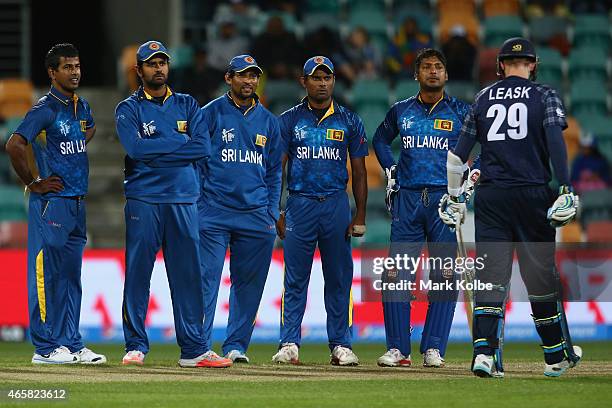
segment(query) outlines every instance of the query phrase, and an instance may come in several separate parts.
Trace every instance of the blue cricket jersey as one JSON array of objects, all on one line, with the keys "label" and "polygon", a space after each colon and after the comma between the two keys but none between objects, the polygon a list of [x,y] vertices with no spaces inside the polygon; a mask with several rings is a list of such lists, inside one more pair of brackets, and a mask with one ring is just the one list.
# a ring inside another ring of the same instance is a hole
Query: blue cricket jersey
[{"label": "blue cricket jersey", "polygon": [[547,184],[551,180],[550,159],[545,132],[545,127],[558,126],[563,130],[567,128],[565,109],[555,90],[547,86],[535,83],[527,79],[511,76],[486,87],[477,95],[471,111],[463,126],[459,143],[455,152],[462,160],[466,161],[470,150],[477,141],[481,144],[481,172],[480,183],[484,185],[491,184],[503,187],[539,185]]},{"label": "blue cricket jersey", "polygon": [[210,126],[211,144],[211,153],[210,158],[199,163],[202,180],[202,191],[201,200],[205,200],[209,205],[238,212],[246,212],[267,207],[272,217],[277,221],[281,184],[281,152],[279,147],[280,135],[278,121],[274,115],[260,104],[256,96],[253,100],[253,105],[247,109],[243,109],[234,103],[228,93],[212,101],[202,108],[204,120]]},{"label": "blue cricket jersey", "polygon": [[195,203],[199,196],[199,180],[196,162],[210,154],[210,144],[208,127],[195,99],[189,95],[173,92],[167,87],[167,94],[161,104],[141,89],[117,105],[115,114],[117,134],[126,151],[125,164],[125,178],[124,185],[126,198],[139,200],[151,203]]},{"label": "blue cricket jersey", "polygon": [[389,168],[395,164],[391,148],[392,142],[399,133],[401,140],[401,150],[397,170],[397,179],[401,188],[420,189],[426,187],[447,186],[447,173],[446,166],[448,150],[454,148],[458,140],[462,124],[470,108],[468,104],[444,93],[443,97],[428,110],[421,100],[419,94],[394,104],[388,112],[384,120],[377,129],[373,139],[373,144],[378,160],[383,168]]},{"label": "blue cricket jersey", "polygon": [[312,197],[323,197],[345,190],[349,178],[347,167],[347,151],[351,158],[364,157],[368,155],[368,146],[367,139],[361,119],[355,113],[333,101],[324,116],[319,120],[310,107],[306,97],[301,103],[281,114],[280,122],[283,150],[288,157],[287,179],[289,193]]},{"label": "blue cricket jersey", "polygon": [[48,93],[44,96],[32,107],[14,133],[21,135],[31,144],[33,151],[39,176],[45,178],[54,175],[61,178],[64,186],[64,190],[58,193],[50,192],[42,195],[43,198],[80,196],[86,194],[88,190],[88,179],[89,167],[86,149],[86,130],[94,127],[94,122],[89,105],[84,99],[77,96],[70,97],[63,94],[53,86]]}]

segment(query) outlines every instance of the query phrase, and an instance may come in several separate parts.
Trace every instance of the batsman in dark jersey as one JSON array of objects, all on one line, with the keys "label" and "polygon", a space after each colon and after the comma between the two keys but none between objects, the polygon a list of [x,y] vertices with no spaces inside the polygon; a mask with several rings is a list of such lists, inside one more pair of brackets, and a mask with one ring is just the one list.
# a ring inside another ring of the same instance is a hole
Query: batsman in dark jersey
[{"label": "batsman in dark jersey", "polygon": [[[480,377],[503,377],[500,337],[502,331],[506,298],[512,267],[513,254],[516,249],[522,278],[527,288],[537,331],[541,339],[545,362],[545,376],[557,377],[577,364],[583,354],[581,348],[572,345],[563,307],[558,275],[555,266],[555,228],[571,222],[576,215],[578,201],[569,184],[566,149],[561,132],[567,127],[564,106],[554,89],[534,82],[538,61],[533,45],[523,38],[512,38],[503,43],[498,56],[498,74],[502,79],[481,91],[476,97],[474,104],[464,123],[459,140],[454,150],[449,152],[447,161],[448,183],[448,194],[441,202],[441,217],[446,224],[462,223],[465,212],[465,200],[460,190],[464,164],[476,142],[481,144],[481,176],[474,203],[477,255],[486,259],[484,268],[476,271],[476,279],[493,284],[493,290],[476,292],[473,325],[474,355],[472,371]],[[550,162],[561,186],[558,196],[548,187],[551,177]]]}]

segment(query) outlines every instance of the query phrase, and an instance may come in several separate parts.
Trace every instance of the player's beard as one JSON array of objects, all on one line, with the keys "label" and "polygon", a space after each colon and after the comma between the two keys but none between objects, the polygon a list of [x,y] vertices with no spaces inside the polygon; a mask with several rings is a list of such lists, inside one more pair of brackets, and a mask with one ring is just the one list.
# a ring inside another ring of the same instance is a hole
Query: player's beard
[{"label": "player's beard", "polygon": [[167,76],[162,74],[162,76],[156,77],[158,76],[154,76],[149,79],[144,80],[146,79],[143,78],[143,82],[146,86],[148,88],[157,90],[162,88],[166,85],[167,81]]},{"label": "player's beard", "polygon": [[441,84],[437,86],[430,86],[426,84],[421,84],[421,89],[426,92],[432,92],[430,93],[438,92],[442,91],[444,88],[444,84]]}]

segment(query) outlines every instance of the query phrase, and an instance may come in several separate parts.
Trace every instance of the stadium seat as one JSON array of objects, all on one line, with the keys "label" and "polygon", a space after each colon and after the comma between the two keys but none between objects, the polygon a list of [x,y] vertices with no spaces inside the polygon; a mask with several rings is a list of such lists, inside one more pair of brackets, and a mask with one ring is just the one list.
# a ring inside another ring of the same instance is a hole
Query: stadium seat
[{"label": "stadium seat", "polygon": [[581,224],[588,226],[591,222],[602,221],[608,221],[612,219],[612,189],[605,190],[597,190],[585,192],[580,196],[581,214]]},{"label": "stadium seat", "polygon": [[0,151],[0,184],[9,184],[11,181],[11,174],[12,174],[10,158],[6,153]]},{"label": "stadium seat", "polygon": [[544,16],[533,18],[528,23],[530,38],[534,43],[545,44],[557,37],[561,37],[565,38],[568,25],[567,20],[561,17],[550,15],[544,15]]},{"label": "stadium seat", "polygon": [[538,70],[536,83],[537,82],[541,84],[546,85],[556,90],[558,95],[563,98],[565,94],[565,91],[562,80],[562,76],[560,76],[552,71],[548,70],[543,70],[541,73],[539,69]]},{"label": "stadium seat", "polygon": [[484,35],[485,37],[484,44],[489,47],[500,47],[506,39],[513,37],[518,37],[523,36],[523,21],[517,16],[505,16],[500,15],[484,19]]},{"label": "stadium seat", "polygon": [[496,61],[498,50],[498,48],[484,48],[479,51],[478,58],[478,79],[481,87],[486,85],[497,80],[498,78],[496,73],[497,69],[496,65]]},{"label": "stadium seat", "polygon": [[11,185],[0,185],[0,220],[4,221],[11,220],[26,220],[27,216],[25,200],[23,188]]},{"label": "stadium seat", "polygon": [[[586,231],[586,236],[587,242],[603,242],[608,243],[612,242],[612,221],[608,220],[604,221],[596,221],[588,224]],[[612,202],[608,204],[612,206]]]},{"label": "stadium seat", "polygon": [[265,85],[265,93],[268,104],[272,104],[279,101],[292,101],[292,105],[294,105],[304,96],[305,92],[303,88],[294,80],[268,80]]},{"label": "stadium seat", "polygon": [[352,12],[356,10],[361,11],[372,11],[377,12],[385,10],[387,2],[386,0],[344,0],[345,3],[349,12]]},{"label": "stadium seat", "polygon": [[388,36],[388,24],[385,15],[377,9],[367,10],[362,10],[358,9],[350,12],[348,22],[350,27],[353,28],[360,26],[365,28],[371,36],[377,35]]},{"label": "stadium seat", "polygon": [[361,106],[365,105],[378,104],[385,110],[389,104],[389,87],[386,81],[379,79],[363,79],[355,82],[352,91],[352,103],[356,110],[359,110]]},{"label": "stadium seat", "polygon": [[612,116],[594,115],[590,115],[583,115],[578,118],[581,128],[585,132],[591,133],[597,140],[598,147],[601,153],[612,163]]},{"label": "stadium seat", "polygon": [[575,47],[591,46],[606,49],[610,48],[610,22],[607,16],[603,15],[597,15],[588,14],[584,15],[576,15],[574,24],[573,45]]},{"label": "stadium seat", "polygon": [[[364,237],[364,241],[366,245],[382,248],[386,248],[388,246],[390,239],[390,220],[382,217],[376,218],[373,217],[367,220],[367,231]],[[384,199],[378,205],[384,208]]]},{"label": "stadium seat", "polygon": [[[369,189],[380,189],[383,187],[384,177],[382,169],[376,157],[373,149],[370,149],[369,154],[365,159],[367,174],[367,183]],[[372,136],[368,135],[370,141]]]},{"label": "stadium seat", "polygon": [[442,43],[446,42],[451,36],[451,31],[455,26],[459,25],[463,26],[466,32],[466,36],[471,43],[475,45],[479,44],[480,23],[476,14],[452,10],[444,14],[440,14],[440,17],[438,25],[439,35],[439,42]]},{"label": "stadium seat", "polygon": [[482,5],[483,13],[486,18],[502,15],[518,15],[520,11],[520,0],[483,0]]},{"label": "stadium seat", "polygon": [[396,101],[402,100],[406,99],[415,95],[419,92],[419,83],[412,79],[405,79],[399,81],[396,86],[394,92]]},{"label": "stadium seat", "polygon": [[119,87],[128,89],[130,92],[134,92],[138,88],[139,84],[135,67],[136,63],[136,55],[139,45],[130,45],[123,48],[120,59],[118,63],[119,74]]},{"label": "stadium seat", "polygon": [[572,81],[570,94],[571,100],[571,106],[572,112],[576,115],[582,114],[586,112],[598,113],[605,114],[607,110],[607,97],[605,88],[602,88],[601,82],[597,80],[587,79]]},{"label": "stadium seat", "polygon": [[318,12],[330,13],[337,14],[340,8],[338,0],[306,0],[306,7],[309,13]]},{"label": "stadium seat", "polygon": [[316,31],[321,28],[325,27],[337,33],[339,30],[339,18],[337,14],[333,13],[321,12],[311,13],[306,14],[303,18],[303,30],[305,34],[307,34]]},{"label": "stadium seat", "polygon": [[30,80],[8,78],[0,81],[0,119],[5,119],[16,116],[23,117],[29,110],[32,106],[33,98],[33,86]]},{"label": "stadium seat", "polygon": [[602,81],[607,81],[607,55],[605,51],[600,48],[594,47],[587,47],[583,47],[572,50],[569,57],[569,72],[571,81],[587,78]]},{"label": "stadium seat", "polygon": [[465,102],[471,103],[474,99],[475,95],[477,91],[472,81],[457,81],[449,80],[446,85],[446,90],[448,94],[457,98]]},{"label": "stadium seat", "polygon": [[561,242],[567,243],[571,243],[582,242],[582,228],[578,222],[573,222],[569,224],[560,228],[561,238]]},{"label": "stadium seat", "polygon": [[361,118],[363,122],[368,139],[372,140],[375,132],[380,123],[384,120],[387,110],[385,107],[377,103],[372,104],[365,104],[361,105],[358,111],[358,114]]},{"label": "stadium seat", "polygon": [[562,67],[562,57],[559,51],[553,48],[545,47],[539,47],[535,50],[539,58],[538,75],[544,73],[550,77],[554,76],[558,78],[558,81],[561,81],[563,76]]},{"label": "stadium seat", "polygon": [[440,15],[444,14],[455,13],[469,13],[475,15],[477,11],[476,8],[476,1],[472,0],[437,0],[437,8]]},{"label": "stadium seat", "polygon": [[396,27],[400,27],[406,18],[413,17],[417,22],[420,32],[429,34],[430,36],[433,32],[435,25],[434,19],[432,17],[431,13],[425,10],[411,7],[409,4],[404,7],[400,8],[394,12],[393,16],[393,20]]}]

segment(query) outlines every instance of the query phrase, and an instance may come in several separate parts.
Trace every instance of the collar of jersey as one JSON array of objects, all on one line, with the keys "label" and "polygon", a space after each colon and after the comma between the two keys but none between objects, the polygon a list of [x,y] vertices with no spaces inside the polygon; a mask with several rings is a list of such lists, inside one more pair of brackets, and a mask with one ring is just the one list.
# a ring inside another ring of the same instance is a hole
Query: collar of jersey
[{"label": "collar of jersey", "polygon": [[[248,112],[252,110],[259,102],[259,98],[257,94],[255,92],[253,95],[252,102],[251,106],[242,114],[246,116]],[[225,94],[229,102],[238,109],[242,112],[241,108],[232,98],[229,91]]]},{"label": "collar of jersey", "polygon": [[[446,92],[443,92],[443,94],[441,98],[433,104],[430,110],[429,111],[430,114],[440,102],[444,100],[448,101],[450,99]],[[417,95],[417,100],[420,104],[424,105],[426,103],[421,100],[420,91]]]},{"label": "collar of jersey", "polygon": [[[321,123],[323,120],[332,115],[338,110],[338,106],[332,98],[332,102],[330,105],[328,109],[321,119],[318,121],[317,125]],[[302,100],[303,103],[305,107],[306,107],[311,111],[313,110],[308,101],[307,96],[305,96]]]},{"label": "collar of jersey", "polygon": [[51,86],[49,93],[49,95],[53,97],[65,105],[68,106],[71,101],[75,102],[78,100],[78,96],[74,93],[72,97],[67,96],[59,91],[58,89],[53,86]]},{"label": "collar of jersey", "polygon": [[[152,100],[155,98],[146,92],[142,86],[139,89],[139,98],[142,99]],[[166,86],[167,92],[166,90],[166,94],[162,103],[166,103],[165,102],[169,97],[173,95],[173,93],[169,86]]]}]

